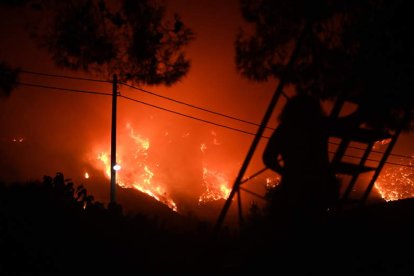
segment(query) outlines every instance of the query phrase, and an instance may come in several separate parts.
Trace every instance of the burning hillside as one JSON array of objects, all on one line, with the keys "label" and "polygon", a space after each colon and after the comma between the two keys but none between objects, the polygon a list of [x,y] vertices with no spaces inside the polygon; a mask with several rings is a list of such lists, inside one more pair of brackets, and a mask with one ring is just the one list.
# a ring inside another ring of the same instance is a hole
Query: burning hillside
[{"label": "burning hillside", "polygon": [[[180,211],[180,205],[184,202],[191,202],[200,204],[221,199],[226,199],[231,189],[227,174],[209,166],[206,154],[208,143],[201,143],[198,148],[199,154],[192,154],[193,160],[183,158],[186,154],[195,150],[194,144],[188,141],[192,135],[187,132],[178,137],[174,137],[166,131],[158,142],[154,143],[148,138],[137,132],[129,122],[124,126],[120,132],[117,154],[117,162],[120,167],[117,173],[117,184],[124,188],[134,188],[165,204],[174,211]],[[109,180],[110,176],[110,165],[109,146],[98,146],[91,154],[90,161],[92,166],[103,173]],[[182,148],[183,152],[176,152],[176,156],[164,156],[176,150],[177,138],[179,143],[187,144],[188,148]],[[219,145],[216,135],[213,131],[211,142],[215,147]],[[175,181],[193,182],[191,184],[181,183]],[[190,198],[183,198],[190,195]],[[155,145],[156,149],[151,148]]]},{"label": "burning hillside", "polygon": [[[232,180],[230,176],[234,173],[217,163],[217,157],[210,154],[216,148],[221,148],[221,143],[216,132],[212,131],[203,139],[195,139],[190,132],[183,132],[178,135],[166,131],[159,137],[148,138],[135,129],[131,123],[126,123],[120,130],[117,157],[120,168],[117,172],[117,184],[124,188],[133,188],[164,204],[176,212],[187,212],[193,208],[214,201],[226,200],[231,190]],[[388,201],[414,197],[413,168],[409,166],[397,166],[387,165],[374,186],[376,190],[384,200]],[[99,145],[91,152],[90,165],[99,171],[109,179],[110,175],[110,166],[109,145]],[[268,185],[272,183],[277,183],[275,176],[263,176],[263,184]],[[89,178],[89,174],[84,177]]]}]

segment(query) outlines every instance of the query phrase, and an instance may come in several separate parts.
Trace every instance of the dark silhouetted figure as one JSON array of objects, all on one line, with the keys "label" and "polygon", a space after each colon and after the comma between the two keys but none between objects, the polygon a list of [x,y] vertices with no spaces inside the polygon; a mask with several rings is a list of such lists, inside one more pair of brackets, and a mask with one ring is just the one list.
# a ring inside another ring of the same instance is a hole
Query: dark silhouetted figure
[{"label": "dark silhouetted figure", "polygon": [[268,214],[274,217],[275,223],[281,227],[287,226],[289,230],[308,228],[319,225],[326,220],[329,209],[334,207],[339,197],[339,184],[335,176],[331,171],[328,153],[329,125],[327,116],[325,116],[318,100],[310,96],[299,94],[290,99],[285,106],[279,118],[280,123],[268,142],[263,155],[264,165],[281,175],[281,183],[266,194],[269,200],[267,207]]}]

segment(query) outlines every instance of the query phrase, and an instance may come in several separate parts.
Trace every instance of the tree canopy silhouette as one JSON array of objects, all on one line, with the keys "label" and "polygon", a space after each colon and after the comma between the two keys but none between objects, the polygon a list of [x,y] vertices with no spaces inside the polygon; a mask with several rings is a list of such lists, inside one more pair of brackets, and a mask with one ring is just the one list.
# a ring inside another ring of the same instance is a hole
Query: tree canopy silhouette
[{"label": "tree canopy silhouette", "polygon": [[286,82],[295,85],[298,94],[305,91],[322,99],[334,99],[344,95],[359,105],[360,109],[364,109],[361,120],[369,126],[393,130],[400,127],[408,131],[414,128],[414,110],[413,76],[414,46],[410,39],[412,15],[411,1],[338,1],[320,0],[316,1],[296,0],[292,1],[252,0],[240,0],[241,12],[249,27],[240,29],[235,42],[236,56],[235,60],[238,71],[244,76],[255,81],[265,81],[272,77],[279,78],[285,73],[286,66],[297,39],[306,24],[311,24],[301,46],[299,56],[290,72],[286,72]]},{"label": "tree canopy silhouette", "polygon": [[131,81],[137,84],[160,85],[171,85],[184,77],[190,69],[190,61],[186,56],[183,49],[194,37],[194,33],[181,20],[178,13],[168,20],[165,6],[151,0],[136,1],[130,0],[114,1],[72,0],[70,1],[45,1],[41,2],[23,1],[24,5],[29,6],[33,14],[34,23],[30,27],[30,32],[41,47],[47,49],[56,65],[74,70],[82,70],[89,73],[118,74],[122,81]]},{"label": "tree canopy silhouette", "polygon": [[17,68],[12,67],[7,63],[3,61],[0,61],[0,98],[3,97],[8,97],[11,93],[13,89],[17,86],[19,71],[21,71]]}]

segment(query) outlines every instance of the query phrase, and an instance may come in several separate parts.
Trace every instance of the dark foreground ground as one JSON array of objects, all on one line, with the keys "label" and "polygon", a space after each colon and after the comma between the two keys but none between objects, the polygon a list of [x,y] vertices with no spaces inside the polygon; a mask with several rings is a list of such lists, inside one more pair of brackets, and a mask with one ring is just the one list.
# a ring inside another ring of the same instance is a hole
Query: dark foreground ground
[{"label": "dark foreground ground", "polygon": [[54,178],[46,178],[43,182],[8,185],[0,184],[0,275],[105,275],[111,272],[121,275],[249,275],[392,275],[411,275],[414,271],[414,203],[412,199],[371,205],[360,210],[351,210],[335,216],[328,222],[315,229],[310,225],[304,225],[299,229],[285,233],[266,227],[265,223],[251,222],[241,232],[224,227],[216,236],[211,223],[184,217],[177,217],[172,220],[143,214],[125,215],[119,205],[106,206],[94,201],[85,190],[77,189],[58,175]]}]

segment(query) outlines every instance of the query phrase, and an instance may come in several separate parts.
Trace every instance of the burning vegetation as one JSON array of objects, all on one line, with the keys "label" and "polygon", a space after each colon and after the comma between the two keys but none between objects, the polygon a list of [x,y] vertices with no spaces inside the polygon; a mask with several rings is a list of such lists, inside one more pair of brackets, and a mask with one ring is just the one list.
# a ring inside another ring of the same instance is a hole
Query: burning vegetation
[{"label": "burning vegetation", "polygon": [[[394,164],[394,162],[386,163],[379,176],[379,177],[375,183],[374,188],[385,201],[394,201],[402,199],[410,198],[414,197],[414,156],[408,156],[405,158],[399,157]],[[385,140],[377,143],[375,148],[380,151],[382,146],[386,145],[391,141]],[[389,157],[393,157],[392,155]]]},{"label": "burning vegetation", "polygon": [[[117,154],[117,161],[120,167],[117,173],[117,183],[120,187],[127,188],[134,188],[150,196],[156,200],[166,205],[174,211],[180,212],[175,196],[174,185],[168,177],[167,173],[163,171],[162,156],[160,159],[154,158],[155,153],[151,149],[152,144],[149,138],[139,134],[129,123],[124,127],[124,132],[121,136]],[[212,169],[202,161],[200,168],[200,179],[194,179],[194,184],[199,186],[197,190],[202,189],[200,194],[196,195],[198,204],[202,204],[211,201],[228,198],[231,188],[228,178],[225,173]],[[110,154],[101,147],[96,150],[92,155],[96,157],[90,159],[91,165],[95,168],[100,171],[109,179],[110,177]],[[200,145],[201,159],[208,148],[206,142]],[[181,136],[181,139],[187,139],[191,133],[186,133]],[[219,145],[214,135],[212,144]],[[167,132],[163,134],[167,137],[171,135]],[[85,173],[85,178],[90,178],[89,174]],[[170,136],[166,143],[171,144]],[[174,172],[174,175],[186,172]]]},{"label": "burning vegetation", "polygon": [[[164,204],[176,212],[180,212],[180,202],[182,198],[177,191],[183,187],[176,186],[173,179],[167,179],[178,174],[185,174],[185,168],[188,164],[181,164],[177,167],[172,164],[161,164],[164,157],[152,149],[153,144],[149,137],[143,135],[133,128],[132,124],[127,123],[123,129],[118,149],[118,164],[120,168],[117,172],[117,184],[124,188],[134,188]],[[228,172],[221,170],[218,165],[212,167],[208,160],[207,153],[211,147],[217,147],[222,144],[217,137],[217,132],[211,131],[211,143],[199,143],[198,149],[201,162],[196,164],[200,165],[191,168],[200,171],[193,175],[193,187],[184,187],[184,189],[192,189],[197,192],[187,193],[199,206],[209,202],[227,199],[230,193],[232,183]],[[393,201],[401,199],[414,197],[413,164],[410,159],[408,166],[386,165],[375,184],[375,189],[384,201]],[[110,156],[103,146],[96,149],[93,154],[94,158],[90,159],[91,165],[110,179]],[[261,182],[256,180],[255,182],[262,183],[265,189],[276,186],[280,180],[278,175],[265,176]],[[174,147],[171,133],[165,131],[164,136],[167,147]],[[186,132],[178,137],[183,140],[192,138],[190,132]],[[164,171],[169,166],[174,166],[174,174],[169,174]],[[375,148],[379,149],[390,141],[380,141]],[[90,174],[86,171],[85,178],[90,179]],[[182,165],[183,171],[178,171]],[[184,148],[182,151],[188,150]],[[401,160],[402,165],[404,160]]]},{"label": "burning vegetation", "polygon": [[[410,160],[408,166],[388,165],[384,167],[380,177],[376,182],[374,186],[383,199],[387,201],[392,201],[414,197],[414,165],[412,160]],[[403,162],[406,160],[400,160]]]},{"label": "burning vegetation", "polygon": [[[183,129],[174,134],[172,130],[166,130],[154,135],[153,133],[135,128],[131,122],[119,127],[119,136],[117,158],[117,162],[120,168],[117,172],[117,183],[119,187],[136,189],[169,207],[173,211],[180,213],[202,206],[208,203],[227,199],[232,188],[232,178],[236,173],[225,163],[220,161],[221,155],[227,145],[217,132],[213,131],[196,138],[194,132]],[[375,183],[373,193],[388,202],[414,197],[414,169],[413,156],[406,158],[391,155]],[[110,162],[109,145],[92,141],[96,146],[89,149],[88,158],[88,168],[83,168],[81,176],[87,184],[95,182],[100,176],[110,180]],[[267,172],[251,179],[241,186],[262,195],[268,189],[277,185],[280,179],[278,175]],[[3,142],[15,147],[31,142],[29,140],[17,136],[5,138]],[[374,150],[380,153],[389,142],[385,140],[377,143]],[[106,189],[100,180],[98,189],[102,191]],[[250,205],[249,200],[257,200],[251,197],[242,202]],[[249,194],[242,191],[244,196],[250,196]],[[235,161],[233,167],[238,169]]]}]

